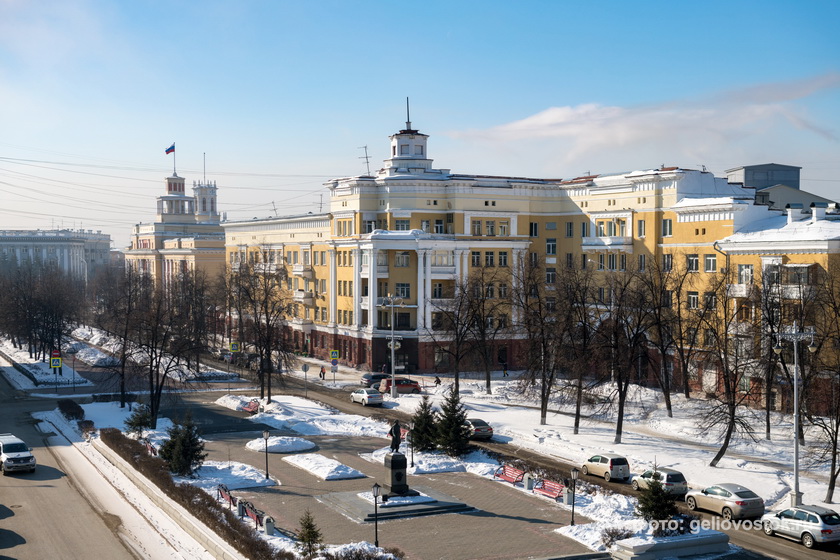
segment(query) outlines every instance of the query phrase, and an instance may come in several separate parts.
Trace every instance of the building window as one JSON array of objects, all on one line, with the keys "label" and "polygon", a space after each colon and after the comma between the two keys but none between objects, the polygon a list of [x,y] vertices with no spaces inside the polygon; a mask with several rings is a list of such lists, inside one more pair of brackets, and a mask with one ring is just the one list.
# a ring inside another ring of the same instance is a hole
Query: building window
[{"label": "building window", "polygon": [[507,298],[508,294],[508,287],[506,283],[500,283],[499,286],[499,297],[502,298]]},{"label": "building window", "polygon": [[599,253],[598,258],[598,270],[604,270],[605,268],[605,262],[604,255]]},{"label": "building window", "polygon": [[589,227],[589,222],[585,221],[581,223],[581,237],[588,237]]},{"label": "building window", "polygon": [[672,307],[673,296],[673,292],[670,290],[663,290],[661,296],[661,307],[668,308]]},{"label": "building window", "polygon": [[499,259],[499,263],[498,263],[500,267],[507,267],[508,265],[508,253],[505,251],[500,251],[498,255]]},{"label": "building window", "polygon": [[738,284],[752,284],[753,280],[753,265],[738,264]]},{"label": "building window", "polygon": [[421,230],[424,232],[428,233],[430,230],[430,220],[421,220]]},{"label": "building window", "polygon": [[537,237],[538,235],[538,224],[532,221],[529,225],[529,236],[532,237]]},{"label": "building window", "polygon": [[546,311],[550,313],[556,311],[556,298],[552,297],[548,297],[547,299],[546,297]]},{"label": "building window", "polygon": [[507,236],[508,234],[509,226],[508,222],[504,221],[499,223],[499,235],[502,236]]},{"label": "building window", "polygon": [[495,298],[495,286],[491,283],[486,286],[485,292],[485,296],[487,299],[491,299]]},{"label": "building window", "polygon": [[556,255],[557,245],[556,238],[550,238],[546,240],[546,255]]},{"label": "building window", "polygon": [[546,284],[555,284],[556,280],[556,269],[554,268],[546,268]]},{"label": "building window", "polygon": [[410,231],[410,220],[406,219],[396,219],[395,222],[395,231]]},{"label": "building window", "polygon": [[480,236],[482,231],[481,222],[480,220],[473,220],[472,223],[472,235],[476,236]]},{"label": "building window", "polygon": [[715,310],[717,303],[717,298],[715,292],[706,292],[704,295],[704,300],[705,308],[709,310]]},{"label": "building window", "polygon": [[486,221],[485,225],[486,231],[486,235],[489,236],[495,236],[495,221]]},{"label": "building window", "polygon": [[712,254],[706,254],[704,257],[704,268],[705,272],[716,272],[716,255]]},{"label": "building window", "polygon": [[485,251],[485,266],[487,267],[491,267],[495,266],[494,262],[495,258],[495,253],[491,251],[487,251],[486,253]]},{"label": "building window", "polygon": [[439,299],[443,298],[443,284],[441,283],[434,283],[432,287],[432,295],[433,299]]},{"label": "building window", "polygon": [[644,272],[646,267],[646,255],[644,254],[639,254],[638,257],[638,268],[639,272]]},{"label": "building window", "polygon": [[699,272],[699,258],[697,254],[687,254],[687,270],[690,272]]},{"label": "building window", "polygon": [[571,239],[574,235],[574,223],[572,222],[566,222],[566,237]]},{"label": "building window", "polygon": [[699,293],[694,291],[689,291],[687,294],[687,304],[689,309],[699,309]]},{"label": "building window", "polygon": [[395,267],[409,267],[410,263],[410,256],[409,252],[405,251],[406,252],[400,252],[396,253],[395,258]]},{"label": "building window", "polygon": [[444,225],[443,220],[435,220],[434,231],[435,234],[443,234],[444,232]]},{"label": "building window", "polygon": [[396,296],[400,298],[406,299],[410,299],[411,295],[410,284],[408,283],[402,283],[396,282]]},{"label": "building window", "polygon": [[673,268],[673,255],[668,253],[663,254],[663,264],[662,268],[664,272],[670,272]]},{"label": "building window", "polygon": [[472,251],[471,254],[471,265],[474,267],[480,267],[481,265],[481,255],[480,251]]},{"label": "building window", "polygon": [[611,270],[616,270],[617,268],[617,264],[616,266],[617,259],[615,254],[611,253],[608,256],[608,269]]},{"label": "building window", "polygon": [[662,237],[669,237],[673,235],[672,226],[672,219],[662,219]]},{"label": "building window", "polygon": [[581,255],[581,270],[585,270],[587,269],[588,255],[584,253],[584,254]]},{"label": "building window", "polygon": [[567,253],[566,256],[566,268],[571,269],[575,268],[574,267],[574,254],[572,253]]},{"label": "building window", "polygon": [[645,220],[638,220],[637,223],[637,235],[640,239],[645,237]]}]

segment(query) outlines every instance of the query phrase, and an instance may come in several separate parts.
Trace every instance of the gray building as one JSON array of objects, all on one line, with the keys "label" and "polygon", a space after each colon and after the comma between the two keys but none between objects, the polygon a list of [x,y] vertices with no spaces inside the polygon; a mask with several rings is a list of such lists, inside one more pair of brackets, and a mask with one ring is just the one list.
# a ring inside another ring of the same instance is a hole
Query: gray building
[{"label": "gray building", "polygon": [[781,184],[796,189],[800,189],[800,173],[801,167],[769,163],[764,164],[744,166],[731,169],[725,171],[727,179],[730,183],[740,183],[744,186],[754,188],[758,191],[773,186]]},{"label": "gray building", "polygon": [[0,263],[17,262],[54,263],[62,269],[87,281],[99,270],[109,265],[111,240],[109,235],[89,230],[0,230]]}]

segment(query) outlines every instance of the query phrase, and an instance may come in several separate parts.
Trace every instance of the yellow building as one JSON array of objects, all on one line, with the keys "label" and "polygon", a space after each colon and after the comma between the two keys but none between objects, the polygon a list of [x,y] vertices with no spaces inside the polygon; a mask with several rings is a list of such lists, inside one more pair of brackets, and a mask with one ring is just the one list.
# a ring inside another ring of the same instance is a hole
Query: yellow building
[{"label": "yellow building", "polygon": [[164,284],[176,274],[189,271],[204,271],[210,278],[224,271],[224,233],[220,225],[220,218],[217,206],[217,188],[214,182],[194,182],[191,196],[185,192],[185,179],[175,173],[166,180],[166,192],[157,198],[157,216],[153,223],[138,223],[132,230],[130,246],[124,251],[126,265],[154,277],[157,283]]},{"label": "yellow building", "polygon": [[[248,220],[223,223],[228,264],[235,267],[243,258],[287,268],[297,310],[290,326],[298,349],[326,359],[337,349],[341,363],[377,370],[390,360],[387,342],[392,332],[401,338],[395,362],[409,370],[433,370],[439,360],[432,343],[434,307],[445,302],[455,283],[477,268],[499,270],[498,281],[488,297],[507,298],[516,288],[515,277],[507,273],[515,264],[529,258],[544,264],[549,291],[561,267],[614,271],[643,269],[650,264],[690,267],[700,275],[714,273],[725,265],[715,243],[765,218],[780,214],[754,202],[755,191],[703,171],[670,167],[607,175],[591,175],[564,180],[458,174],[433,167],[428,151],[428,136],[411,128],[411,123],[390,138],[389,157],[375,174],[329,180],[330,204],[327,213]],[[515,338],[499,345],[499,361],[518,367]],[[496,317],[512,325],[516,317]]]}]

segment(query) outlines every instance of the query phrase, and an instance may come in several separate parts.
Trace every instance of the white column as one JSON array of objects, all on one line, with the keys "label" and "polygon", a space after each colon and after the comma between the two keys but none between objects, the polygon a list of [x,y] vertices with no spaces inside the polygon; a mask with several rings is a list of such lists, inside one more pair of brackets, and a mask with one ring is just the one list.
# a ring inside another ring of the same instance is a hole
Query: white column
[{"label": "white column", "polygon": [[369,258],[368,279],[368,323],[371,328],[377,326],[377,312],[376,301],[378,296],[377,273],[377,262],[378,250],[374,248],[368,251]]},{"label": "white column", "polygon": [[426,327],[425,313],[427,292],[426,284],[428,276],[426,265],[428,250],[416,250],[417,260],[417,305],[416,328],[418,329]]},{"label": "white column", "polygon": [[329,327],[335,327],[337,323],[337,271],[336,250],[331,248],[328,252],[329,256],[330,276],[330,286],[329,290],[330,304],[330,314],[328,324]]},{"label": "white column", "polygon": [[353,262],[354,275],[353,286],[353,302],[354,300],[353,311],[354,317],[353,322],[354,328],[358,330],[360,328],[362,316],[361,299],[362,287],[361,276],[361,252],[358,248],[351,251]]}]

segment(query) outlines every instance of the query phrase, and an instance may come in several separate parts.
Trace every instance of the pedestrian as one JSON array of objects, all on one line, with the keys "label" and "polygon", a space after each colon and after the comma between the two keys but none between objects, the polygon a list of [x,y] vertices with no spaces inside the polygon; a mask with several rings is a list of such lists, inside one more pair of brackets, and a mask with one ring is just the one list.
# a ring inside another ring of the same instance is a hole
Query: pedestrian
[{"label": "pedestrian", "polygon": [[440,378],[437,375],[434,380],[435,387],[436,386],[440,386],[441,382]]},{"label": "pedestrian", "polygon": [[324,380],[326,371],[325,372],[325,367],[322,365],[320,368],[320,374],[319,374],[321,379]]},{"label": "pedestrian", "polygon": [[508,375],[507,366],[506,362],[504,363],[503,364],[503,377],[507,377]]},{"label": "pedestrian", "polygon": [[392,425],[388,433],[389,436],[391,436],[391,440],[390,449],[393,454],[399,451],[401,436],[401,427],[398,420],[394,420]]}]

